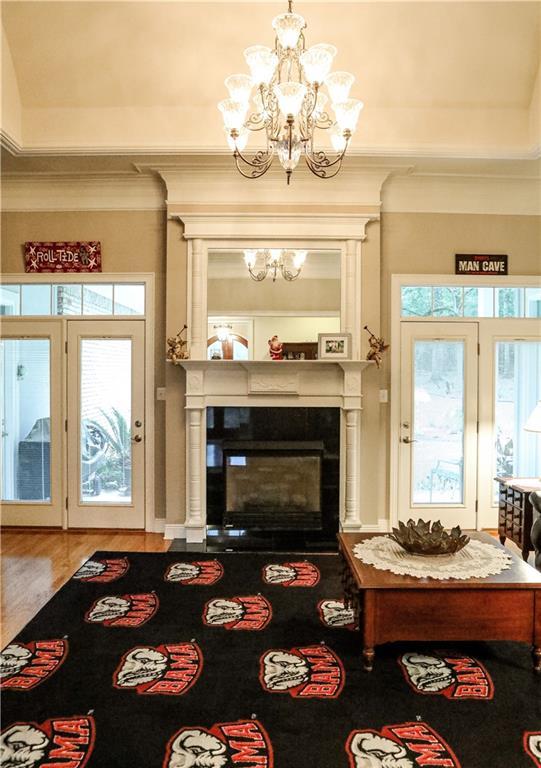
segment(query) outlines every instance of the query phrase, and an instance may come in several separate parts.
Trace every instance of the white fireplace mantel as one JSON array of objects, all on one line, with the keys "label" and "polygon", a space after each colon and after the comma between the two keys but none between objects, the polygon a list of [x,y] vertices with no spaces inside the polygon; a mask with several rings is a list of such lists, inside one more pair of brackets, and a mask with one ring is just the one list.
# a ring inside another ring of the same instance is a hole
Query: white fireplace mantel
[{"label": "white fireplace mantel", "polygon": [[[201,204],[195,206],[184,203],[171,179],[165,178],[171,194],[167,216],[182,221],[184,238],[187,242],[187,308],[188,342],[191,359],[180,362],[186,373],[186,539],[193,542],[206,540],[206,420],[208,407],[331,407],[340,409],[340,527],[347,531],[361,531],[361,468],[360,463],[362,395],[361,373],[371,362],[361,359],[361,283],[362,245],[366,238],[368,224],[379,219],[380,186],[388,174],[388,170],[370,177],[370,196],[354,205],[322,206],[307,205],[273,208],[280,197],[272,193],[267,204],[243,211]],[[207,301],[208,254],[211,249],[241,249],[255,246],[262,247],[293,247],[310,250],[336,250],[340,252],[341,276],[340,329],[351,336],[351,360],[335,361],[211,361],[207,359],[208,322]]]},{"label": "white fireplace mantel", "polygon": [[341,409],[341,454],[340,523],[342,530],[356,531],[361,528],[360,438],[361,430],[360,412],[362,408],[361,371],[375,363],[366,360],[316,361],[220,361],[191,359],[178,362],[186,372],[187,459],[186,538],[192,542],[203,541],[206,537],[206,410],[208,406],[263,407],[336,407]]}]

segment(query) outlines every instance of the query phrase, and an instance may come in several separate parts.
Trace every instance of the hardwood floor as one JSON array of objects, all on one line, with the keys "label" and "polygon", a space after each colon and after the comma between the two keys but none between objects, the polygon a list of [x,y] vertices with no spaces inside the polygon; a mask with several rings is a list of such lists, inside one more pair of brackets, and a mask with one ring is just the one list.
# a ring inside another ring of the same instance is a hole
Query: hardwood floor
[{"label": "hardwood floor", "polygon": [[168,551],[171,542],[163,540],[163,534],[138,532],[94,531],[66,531],[31,529],[3,529],[1,533],[1,572],[2,576],[1,595],[1,649],[5,646],[45,604],[95,550],[158,552]]}]

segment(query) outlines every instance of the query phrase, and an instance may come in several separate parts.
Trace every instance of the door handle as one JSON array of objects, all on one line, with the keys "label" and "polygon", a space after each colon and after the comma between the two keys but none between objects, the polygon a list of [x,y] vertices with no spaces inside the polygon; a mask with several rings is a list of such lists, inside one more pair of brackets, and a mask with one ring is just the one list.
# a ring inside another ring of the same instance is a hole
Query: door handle
[{"label": "door handle", "polygon": [[137,434],[132,438],[131,438],[133,442],[139,443],[143,440],[142,436],[138,434]]},{"label": "door handle", "polygon": [[406,436],[407,437],[402,438],[402,442],[406,444],[410,444],[416,442],[417,442],[414,438],[413,440]]}]

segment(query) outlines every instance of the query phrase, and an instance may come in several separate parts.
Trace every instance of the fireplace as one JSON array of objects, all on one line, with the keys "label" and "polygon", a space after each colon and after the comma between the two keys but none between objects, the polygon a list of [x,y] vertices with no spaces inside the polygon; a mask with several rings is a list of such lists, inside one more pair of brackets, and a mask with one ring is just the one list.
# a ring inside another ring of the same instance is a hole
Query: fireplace
[{"label": "fireplace", "polygon": [[223,530],[238,529],[257,532],[308,532],[326,539],[334,539],[339,527],[340,446],[340,410],[336,408],[208,407],[207,412],[207,525]]},{"label": "fireplace", "polygon": [[289,529],[296,530],[322,530],[321,481],[321,467],[324,447],[322,442],[252,441],[227,442],[223,445],[223,458],[225,469],[225,498],[224,527],[272,531]]}]

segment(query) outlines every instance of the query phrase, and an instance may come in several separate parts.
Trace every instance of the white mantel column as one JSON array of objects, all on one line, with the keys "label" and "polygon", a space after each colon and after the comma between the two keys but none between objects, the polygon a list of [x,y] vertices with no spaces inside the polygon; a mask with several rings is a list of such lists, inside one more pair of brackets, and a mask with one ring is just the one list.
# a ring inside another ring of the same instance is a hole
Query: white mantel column
[{"label": "white mantel column", "polygon": [[345,287],[344,332],[351,334],[352,344],[352,360],[360,359],[361,313],[361,245],[365,237],[363,223],[363,234],[357,239],[348,239],[346,243],[345,264]]},{"label": "white mantel column", "polygon": [[359,531],[361,524],[360,495],[360,411],[357,407],[349,410],[345,410],[345,442],[346,446],[345,455],[345,513],[342,522],[342,531]]},{"label": "white mantel column", "polygon": [[207,353],[207,326],[202,324],[207,314],[206,298],[207,268],[205,253],[204,240],[195,238],[189,241],[189,262],[191,266],[191,322],[188,331],[190,338],[190,358],[195,359],[206,359]]},{"label": "white mantel column", "polygon": [[205,409],[188,407],[186,411],[187,415],[186,442],[186,465],[187,471],[186,494],[186,541],[191,542],[203,542],[206,538],[206,514],[205,510],[206,498],[206,485],[204,471],[206,463],[203,459],[205,448]]}]

